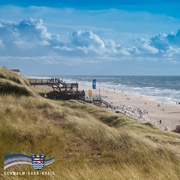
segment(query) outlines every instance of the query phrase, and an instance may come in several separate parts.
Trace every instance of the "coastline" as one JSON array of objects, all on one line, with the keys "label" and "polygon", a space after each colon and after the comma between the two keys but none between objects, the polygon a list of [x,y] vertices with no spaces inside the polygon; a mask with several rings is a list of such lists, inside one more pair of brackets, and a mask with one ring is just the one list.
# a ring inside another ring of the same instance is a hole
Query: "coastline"
[{"label": "coastline", "polygon": [[[113,104],[115,106],[131,106],[133,111],[135,107],[136,108],[140,108],[140,110],[148,112],[149,113],[143,114],[145,115],[145,119],[144,121],[148,120],[163,130],[165,129],[169,131],[176,129],[176,126],[180,125],[180,105],[174,104],[173,103],[160,101],[161,98],[154,96],[143,95],[132,93],[130,92],[105,88],[101,87],[101,95],[102,99],[108,102]],[[84,90],[85,90],[86,94],[87,97],[88,95],[88,90],[92,90],[92,86],[83,86],[79,85],[79,89]],[[93,90],[93,95],[96,95],[96,90]],[[97,87],[97,95],[99,95],[99,90]],[[135,115],[135,113],[133,117],[137,117]],[[136,114],[137,116],[137,111]]]},{"label": "coastline", "polygon": [[[100,95],[104,97],[102,99],[114,105],[119,105],[132,106],[132,109],[136,108],[140,108],[143,112],[144,109],[149,114],[147,115],[148,119],[155,123],[158,127],[164,130],[165,127],[167,127],[169,132],[176,128],[177,125],[180,125],[180,105],[163,102],[158,101],[156,97],[152,96],[149,96],[132,94],[128,92],[110,89],[102,88],[100,90]],[[88,90],[93,88],[86,86],[80,86],[80,90],[85,90],[86,94],[87,97],[88,95]],[[96,90],[93,90],[93,94],[96,94]],[[97,89],[97,93],[99,96],[99,89]],[[161,119],[161,125],[160,122],[159,122]]]}]

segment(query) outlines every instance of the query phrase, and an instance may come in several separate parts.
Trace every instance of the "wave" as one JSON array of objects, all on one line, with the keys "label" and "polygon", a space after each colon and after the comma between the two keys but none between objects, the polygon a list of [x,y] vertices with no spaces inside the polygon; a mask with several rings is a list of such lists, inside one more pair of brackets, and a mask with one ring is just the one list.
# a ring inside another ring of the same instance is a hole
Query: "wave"
[{"label": "wave", "polygon": [[[124,91],[132,94],[141,95],[151,96],[155,97],[157,101],[172,103],[180,102],[180,77],[174,77],[176,78],[168,77],[145,77],[145,78],[134,76],[101,76],[97,77],[93,76],[60,76],[58,77],[62,79],[66,82],[78,82],[80,86],[84,86],[91,87],[92,85],[92,81],[93,79],[97,79],[97,87],[99,87],[99,79],[100,81],[100,87],[102,88],[119,90],[120,91]],[[55,77],[53,76],[47,76],[43,78],[51,77]]]},{"label": "wave", "polygon": [[[154,87],[137,87],[129,86],[121,84],[116,84],[109,82],[104,82],[100,83],[100,85],[101,88],[109,89],[113,89],[121,91],[124,91],[132,94],[141,95],[151,96],[155,97],[157,101],[171,103],[175,104],[176,102],[180,102],[180,90],[167,89],[163,89]],[[92,83],[88,81],[78,81],[79,85],[82,86],[91,87],[92,85]],[[74,80],[72,79],[68,79],[68,82],[72,82]],[[99,87],[98,83],[97,86],[98,87]]]}]

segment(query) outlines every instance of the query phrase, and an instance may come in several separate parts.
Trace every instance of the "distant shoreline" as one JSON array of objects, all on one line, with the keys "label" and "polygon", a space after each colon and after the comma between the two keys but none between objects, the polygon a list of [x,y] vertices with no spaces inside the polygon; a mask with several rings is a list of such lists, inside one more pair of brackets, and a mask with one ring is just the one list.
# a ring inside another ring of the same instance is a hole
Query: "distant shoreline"
[{"label": "distant shoreline", "polygon": [[93,79],[96,79],[97,83],[97,89],[99,86],[99,80],[101,88],[113,89],[121,91],[125,91],[132,94],[137,95],[143,95],[152,97],[156,97],[156,101],[167,103],[176,104],[176,102],[180,103],[180,76],[142,76],[144,77],[138,76],[90,76],[86,75],[76,76],[65,75],[61,76],[62,75],[52,76],[45,75],[43,76],[34,76],[32,77],[39,78],[58,78],[62,79],[66,82],[77,82],[81,86],[85,86],[90,87]]},{"label": "distant shoreline", "polygon": [[[166,128],[167,127],[169,131],[171,131],[176,128],[177,125],[180,125],[180,117],[178,116],[180,111],[180,105],[178,105],[174,103],[159,101],[158,97],[154,96],[146,95],[139,95],[125,91],[101,87],[101,96],[104,96],[104,100],[105,100],[110,103],[113,102],[114,104],[125,105],[129,105],[133,107],[133,108],[138,107],[143,110],[145,109],[148,113],[148,118],[152,121],[162,129]],[[79,89],[84,90],[86,91],[86,95],[88,95],[87,92],[90,89],[92,89],[92,87],[87,85],[88,86],[83,86],[79,85]],[[97,95],[99,92],[98,85],[97,87]],[[161,121],[162,122],[160,125],[157,123]],[[95,90],[93,90],[93,94],[95,94]],[[71,79],[69,81],[73,82],[71,80]],[[87,83],[90,84],[90,82]]]},{"label": "distant shoreline", "polygon": [[[105,88],[101,88],[101,96],[107,97],[109,98],[101,98],[110,103],[121,105],[129,105],[133,107],[133,108],[138,107],[143,110],[145,109],[148,113],[148,118],[156,124],[159,128],[163,129],[167,126],[169,132],[176,128],[177,125],[180,125],[180,115],[179,117],[180,109],[180,105],[173,104],[164,102],[161,102],[157,101],[156,97],[152,96],[138,95],[132,94],[128,92],[110,89]],[[81,91],[83,88],[86,92],[87,97],[88,96],[87,91],[93,88],[86,86],[80,86]],[[97,94],[99,94],[99,90],[97,88]],[[160,119],[162,123],[160,125],[159,123]],[[94,95],[95,94],[95,90],[93,90]]]}]

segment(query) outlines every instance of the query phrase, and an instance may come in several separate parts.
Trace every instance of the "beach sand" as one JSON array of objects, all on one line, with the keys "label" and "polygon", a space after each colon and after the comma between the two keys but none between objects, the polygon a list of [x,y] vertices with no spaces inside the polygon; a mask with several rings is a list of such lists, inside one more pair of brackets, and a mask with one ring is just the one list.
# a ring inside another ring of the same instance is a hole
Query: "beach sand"
[{"label": "beach sand", "polygon": [[[155,97],[140,95],[136,95],[121,91],[102,88],[101,87],[100,95],[106,98],[101,98],[104,100],[110,103],[121,105],[128,105],[133,107],[133,108],[137,107],[141,109],[143,112],[144,108],[148,113],[148,119],[149,119],[153,122],[159,127],[163,129],[165,128],[165,125],[168,129],[168,131],[175,129],[177,125],[180,125],[180,105],[173,104],[162,102],[157,101]],[[92,90],[91,87],[80,86],[80,89],[86,91],[86,96],[88,96],[88,91],[90,88],[93,92],[93,94],[98,94],[99,96],[99,89],[95,90]],[[160,124],[159,122],[161,119],[162,123]]]}]

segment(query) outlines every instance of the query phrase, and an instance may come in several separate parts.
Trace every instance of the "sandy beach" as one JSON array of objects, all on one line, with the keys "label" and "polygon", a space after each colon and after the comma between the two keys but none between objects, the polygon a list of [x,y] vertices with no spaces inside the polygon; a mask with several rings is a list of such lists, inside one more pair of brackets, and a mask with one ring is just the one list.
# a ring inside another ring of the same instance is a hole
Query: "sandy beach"
[{"label": "sandy beach", "polygon": [[[104,100],[115,105],[119,105],[132,106],[132,109],[136,108],[140,108],[143,112],[143,110],[146,110],[147,114],[145,115],[153,122],[158,126],[163,129],[165,128],[165,125],[168,129],[168,131],[171,131],[176,128],[177,125],[180,125],[180,105],[173,104],[162,102],[157,101],[155,97],[140,95],[136,95],[121,91],[102,88],[100,92],[103,97]],[[86,91],[86,95],[88,96],[88,90],[91,89],[92,91],[91,87],[80,86],[80,90],[81,89]],[[96,90],[93,90],[93,94],[96,94]],[[99,89],[97,89],[97,94],[99,94]],[[159,122],[161,119],[161,125]]]}]

